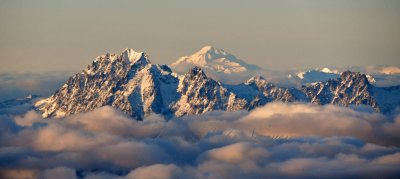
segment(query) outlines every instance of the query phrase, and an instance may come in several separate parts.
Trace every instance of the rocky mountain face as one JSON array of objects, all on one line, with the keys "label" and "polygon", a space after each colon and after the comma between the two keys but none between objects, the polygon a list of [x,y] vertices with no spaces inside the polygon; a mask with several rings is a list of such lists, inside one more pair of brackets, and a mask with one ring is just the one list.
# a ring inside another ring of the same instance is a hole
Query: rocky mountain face
[{"label": "rocky mountain face", "polygon": [[[341,72],[338,71],[340,70],[332,70],[326,67],[324,68],[319,68],[311,70],[300,72],[299,72],[296,74],[291,74],[287,77],[290,79],[299,80],[301,84],[315,83],[316,82],[326,81],[331,79],[335,79],[340,77]],[[367,75],[369,74],[365,75],[367,78],[369,83],[376,83],[376,79],[371,75]]]},{"label": "rocky mountain face", "polygon": [[376,111],[380,111],[380,109],[375,98],[374,99],[373,86],[369,82],[366,75],[348,71],[346,71],[341,74],[340,78],[336,79],[330,79],[324,82],[319,82],[308,85],[302,87],[302,91],[306,94],[311,103],[324,105],[325,104],[333,104],[342,106],[357,105],[365,105],[370,106],[376,110]]},{"label": "rocky mountain face", "polygon": [[126,49],[121,55],[109,54],[97,57],[95,61],[80,73],[69,78],[65,85],[50,97],[35,104],[39,110],[43,111],[43,116],[46,117],[52,116],[61,117],[66,115],[89,111],[102,106],[109,105],[125,112],[135,118],[142,119],[144,116],[153,112],[168,116],[172,114],[169,108],[169,104],[176,100],[178,96],[176,89],[178,85],[178,80],[176,75],[166,66],[155,65],[151,64],[144,52],[135,52],[131,49]]},{"label": "rocky mountain face", "polygon": [[146,54],[142,52],[136,52],[131,49],[126,49],[121,55],[109,54],[97,57],[95,61],[80,73],[73,76],[57,91],[49,98],[36,102],[35,106],[42,112],[44,117],[61,117],[72,114],[89,111],[102,106],[108,105],[121,110],[127,114],[139,120],[152,113],[160,114],[168,118],[176,116],[196,115],[211,111],[218,110],[234,111],[239,110],[251,110],[272,101],[291,102],[309,102],[315,104],[333,104],[343,106],[367,104],[377,111],[388,112],[400,105],[400,99],[394,99],[390,101],[383,99],[395,95],[399,96],[400,87],[381,88],[375,87],[369,83],[365,75],[358,73],[347,71],[341,74],[340,78],[306,85],[300,89],[279,87],[256,75],[243,83],[236,85],[227,85],[208,77],[200,67],[194,67],[184,74],[179,75],[171,70],[167,65],[152,65]]},{"label": "rocky mountain face", "polygon": [[288,88],[278,87],[273,84],[269,82],[261,76],[254,76],[248,80],[244,83],[237,85],[228,85],[228,88],[239,97],[245,99],[246,104],[244,109],[250,110],[262,105],[267,104],[265,103],[276,101],[285,102],[306,101],[305,95],[303,95],[301,91],[293,88]]},{"label": "rocky mountain face", "polygon": [[222,84],[207,77],[204,72],[200,67],[195,67],[186,74],[180,77],[179,84],[177,90],[180,96],[179,100],[173,105],[173,109],[177,112],[174,113],[178,116],[193,114],[199,114],[210,111],[217,110],[226,110],[229,97],[230,93]]}]

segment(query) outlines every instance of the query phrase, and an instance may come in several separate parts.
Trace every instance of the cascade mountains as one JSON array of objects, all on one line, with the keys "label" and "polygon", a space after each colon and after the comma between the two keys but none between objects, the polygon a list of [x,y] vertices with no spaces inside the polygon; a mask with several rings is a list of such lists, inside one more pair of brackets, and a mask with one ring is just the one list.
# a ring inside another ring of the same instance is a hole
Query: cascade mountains
[{"label": "cascade mountains", "polygon": [[153,113],[161,115],[167,118],[189,115],[198,115],[206,112],[218,110],[229,111],[250,110],[274,101],[287,102],[299,102],[316,104],[320,105],[331,104],[342,106],[361,105],[369,106],[377,112],[388,113],[400,105],[400,86],[388,87],[377,87],[369,83],[366,75],[356,72],[344,71],[338,78],[304,85],[300,88],[290,88],[277,86],[260,76],[255,76],[237,85],[223,83],[208,77],[201,67],[196,66],[188,69],[186,73],[180,74],[173,71],[169,66],[152,64],[145,52],[136,52],[131,49],[125,49],[121,55],[109,54],[99,56],[81,72],[70,77],[64,85],[52,95],[35,103],[36,108],[42,112],[44,117],[58,117],[90,111],[96,108],[108,105],[120,110],[136,119],[141,120]]}]

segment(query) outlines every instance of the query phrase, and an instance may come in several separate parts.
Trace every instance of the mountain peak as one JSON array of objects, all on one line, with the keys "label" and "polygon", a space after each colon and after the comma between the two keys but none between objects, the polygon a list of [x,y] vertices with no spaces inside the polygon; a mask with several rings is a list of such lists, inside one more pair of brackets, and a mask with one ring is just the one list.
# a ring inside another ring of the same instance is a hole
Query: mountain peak
[{"label": "mountain peak", "polygon": [[216,60],[221,58],[225,58],[229,60],[236,59],[236,57],[228,53],[222,49],[219,49],[209,45],[208,45],[206,46],[205,46],[195,53],[196,55],[200,56],[204,56],[206,63],[208,62],[209,63]]},{"label": "mountain peak", "polygon": [[203,77],[207,77],[206,76],[204,72],[201,67],[197,66],[195,66],[195,67],[189,70],[189,74],[192,76],[199,76],[199,75]]},{"label": "mountain peak", "polygon": [[225,51],[221,49],[218,49],[212,46],[207,45],[203,47],[198,51],[191,55],[182,57],[172,64],[171,65],[175,70],[181,73],[185,72],[187,68],[191,68],[195,66],[201,67],[210,75],[214,77],[220,74],[234,74],[247,73],[254,74],[262,68],[255,65],[249,64],[244,61]]},{"label": "mountain peak", "polygon": [[144,60],[148,62],[149,62],[147,55],[145,52],[137,52],[130,48],[126,48],[122,53],[122,58],[125,60],[127,60],[131,62],[132,63],[136,63],[137,61]]},{"label": "mountain peak", "polygon": [[259,75],[255,75],[257,76],[254,76],[247,80],[247,83],[250,83],[256,81],[254,82],[261,81],[265,81],[265,78]]},{"label": "mountain peak", "polygon": [[369,84],[367,76],[364,74],[362,74],[359,72],[344,71],[341,75],[340,78],[344,81],[352,80],[356,80],[360,82],[362,82],[366,84]]},{"label": "mountain peak", "polygon": [[215,51],[215,48],[213,46],[207,45],[208,46],[204,46],[199,52],[205,53]]}]

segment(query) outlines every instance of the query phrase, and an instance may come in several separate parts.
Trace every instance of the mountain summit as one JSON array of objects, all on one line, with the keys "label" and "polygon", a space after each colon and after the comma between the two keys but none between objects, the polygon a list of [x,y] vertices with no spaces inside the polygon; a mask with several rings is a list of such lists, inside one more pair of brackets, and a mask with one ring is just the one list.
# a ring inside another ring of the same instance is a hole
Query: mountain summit
[{"label": "mountain summit", "polygon": [[[221,81],[227,83],[237,83],[242,81],[254,75],[261,74],[262,68],[256,65],[246,63],[246,62],[223,50],[215,48],[211,46],[204,46],[202,49],[189,56],[185,56],[180,58],[175,62],[171,64],[172,68],[179,73],[184,73],[188,69],[197,66],[201,67],[209,76],[213,78]],[[234,82],[230,81],[233,79],[237,80]],[[233,75],[236,78],[232,78]]]},{"label": "mountain summit", "polygon": [[178,80],[173,72],[167,66],[153,65],[144,52],[136,52],[131,49],[126,49],[119,55],[112,55],[108,54],[97,57],[91,65],[81,72],[69,78],[67,82],[52,96],[35,104],[42,111],[44,117],[54,116],[58,117],[92,110],[99,107],[107,105],[117,108],[138,119],[142,119],[144,115],[150,114],[152,112],[159,113],[166,116],[170,115],[171,111],[168,107],[169,104],[176,100],[175,97]]},{"label": "mountain summit", "polygon": [[[225,84],[208,77],[202,67],[196,66],[181,75],[174,72],[166,65],[155,65],[151,63],[147,55],[143,52],[136,52],[131,49],[125,49],[121,55],[108,54],[97,57],[85,70],[69,78],[67,82],[51,96],[35,103],[38,110],[42,111],[44,117],[62,117],[67,115],[90,111],[96,108],[108,105],[123,111],[134,118],[140,120],[153,113],[162,115],[168,118],[176,116],[196,115],[211,111],[218,110],[234,111],[239,110],[251,110],[257,107],[273,101],[290,102],[307,102],[320,105],[333,104],[342,106],[359,105],[366,105],[372,107],[375,111],[390,112],[400,105],[400,86],[390,87],[375,87],[368,82],[366,75],[348,71],[342,73],[339,78],[309,84],[299,89],[279,87],[269,82],[261,76],[255,76],[240,84],[234,85]],[[208,62],[219,54],[224,56],[223,58],[231,56],[224,52],[207,47],[202,49],[200,54],[205,54],[204,62]]]}]

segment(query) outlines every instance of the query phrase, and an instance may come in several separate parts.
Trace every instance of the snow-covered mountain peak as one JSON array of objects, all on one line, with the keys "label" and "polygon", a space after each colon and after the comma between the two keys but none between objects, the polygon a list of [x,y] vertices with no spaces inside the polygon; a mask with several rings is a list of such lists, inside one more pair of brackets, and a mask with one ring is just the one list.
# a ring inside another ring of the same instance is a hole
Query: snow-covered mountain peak
[{"label": "snow-covered mountain peak", "polygon": [[368,79],[369,83],[376,83],[376,82],[375,78],[371,75],[366,75],[367,79]]},{"label": "snow-covered mountain peak", "polygon": [[239,73],[251,70],[260,70],[261,68],[257,66],[249,64],[229,53],[221,49],[218,49],[211,46],[205,46],[200,50],[189,56],[182,57],[172,64],[170,65],[179,72],[182,72],[183,69],[186,69],[194,66],[198,66],[204,68],[207,72],[214,73],[221,73],[226,74]]},{"label": "snow-covered mountain peak", "polygon": [[202,53],[203,54],[207,53],[211,53],[216,50],[215,49],[213,46],[208,45],[206,46],[205,46],[199,51],[196,53]]},{"label": "snow-covered mountain peak", "polygon": [[150,65],[151,67],[151,63],[146,53],[142,52],[137,52],[132,49],[126,48],[120,55],[107,53],[108,54],[98,56],[93,62],[92,64],[88,65],[86,69],[82,71],[82,74],[89,74],[93,75],[96,73],[100,73],[111,74],[116,72],[115,70],[115,66],[123,67],[124,71],[127,71],[131,69],[140,69],[145,68],[145,67]]},{"label": "snow-covered mountain peak", "polygon": [[178,83],[177,75],[172,72],[167,66],[161,65],[153,65],[148,59],[146,54],[142,52],[136,52],[131,49],[125,49],[120,56],[107,54],[99,57],[82,72],[71,76],[63,86],[50,97],[36,103],[35,106],[42,111],[44,117],[54,116],[61,117],[68,115],[92,110],[101,106],[109,105],[122,110],[128,114],[138,119],[141,119],[152,112],[169,116],[171,112],[167,107],[171,101],[175,100],[176,87]]},{"label": "snow-covered mountain peak", "polygon": [[95,63],[99,62],[101,63],[104,61],[113,62],[117,61],[118,62],[123,62],[128,64],[132,64],[132,65],[136,63],[146,64],[150,64],[151,63],[148,58],[147,54],[144,52],[137,52],[132,49],[128,48],[126,48],[120,55],[107,53],[108,54],[98,56],[94,61]]},{"label": "snow-covered mountain peak", "polygon": [[222,49],[215,48],[212,46],[204,46],[202,49],[195,53],[196,55],[200,57],[204,57],[205,62],[207,63],[211,63],[215,61],[222,61],[218,59],[224,58],[228,60],[235,61],[237,61],[237,59],[234,55],[230,54]]},{"label": "snow-covered mountain peak", "polygon": [[197,66],[189,70],[189,74],[191,75],[198,76],[196,75],[206,76],[204,72],[201,67]]},{"label": "snow-covered mountain peak", "polygon": [[257,75],[252,77],[246,81],[246,84],[250,84],[255,82],[256,83],[261,82],[259,81],[263,81],[263,82],[267,80],[263,77],[259,75]]},{"label": "snow-covered mountain peak", "polygon": [[[235,65],[233,64],[227,64],[231,61],[234,62],[238,59],[236,57],[228,53],[221,49],[217,49],[211,46],[204,46],[202,49],[196,52],[190,56],[186,56],[181,58],[172,65],[177,64],[185,62],[186,63],[191,63],[193,64],[201,67],[210,66],[210,63],[219,63],[220,67],[223,63],[227,63],[224,65]],[[238,63],[237,66],[239,65]]]},{"label": "snow-covered mountain peak", "polygon": [[195,66],[196,67],[191,68],[187,73],[181,76],[181,79],[190,80],[195,80],[193,79],[202,80],[200,81],[204,80],[208,80],[208,77],[207,76],[201,67]]},{"label": "snow-covered mountain peak", "polygon": [[140,60],[147,62],[149,62],[148,58],[146,54],[147,53],[141,52],[137,52],[132,49],[128,48],[126,48],[122,53],[122,58],[125,60],[127,60],[131,62],[131,63],[135,63]]},{"label": "snow-covered mountain peak", "polygon": [[216,48],[212,46],[205,46],[191,55],[181,57],[176,61],[170,65],[173,70],[180,74],[186,73],[188,69],[198,66],[202,68],[207,75],[207,76],[224,83],[231,84],[237,84],[242,82],[255,75],[263,74],[264,72],[262,68],[258,66],[251,64],[247,63],[239,58],[229,53],[224,50]]},{"label": "snow-covered mountain peak", "polygon": [[356,72],[346,71],[342,73],[340,77],[343,82],[350,81],[356,81],[360,83],[368,85],[370,84],[366,75],[364,74],[359,73],[361,72]]}]

